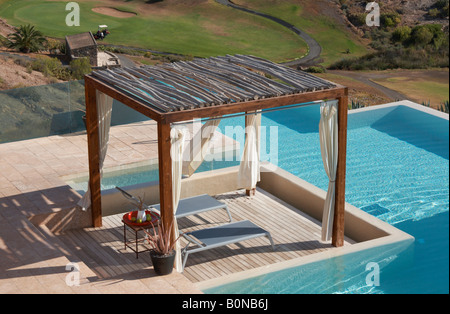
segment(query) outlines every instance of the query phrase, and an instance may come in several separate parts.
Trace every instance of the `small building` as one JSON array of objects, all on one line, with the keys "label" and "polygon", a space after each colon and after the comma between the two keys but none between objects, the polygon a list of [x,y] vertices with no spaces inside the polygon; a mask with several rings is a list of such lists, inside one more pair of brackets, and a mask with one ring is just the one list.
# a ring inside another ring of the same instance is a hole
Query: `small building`
[{"label": "small building", "polygon": [[69,61],[79,58],[89,58],[90,64],[93,68],[112,68],[121,66],[120,61],[118,57],[112,53],[105,51],[99,51],[97,43],[92,33],[90,32],[83,33],[74,35],[66,36],[66,53],[68,57]]},{"label": "small building", "polygon": [[96,67],[98,66],[98,49],[96,40],[91,32],[87,32],[74,35],[66,36],[66,53],[71,61],[73,59],[89,57],[91,66]]}]

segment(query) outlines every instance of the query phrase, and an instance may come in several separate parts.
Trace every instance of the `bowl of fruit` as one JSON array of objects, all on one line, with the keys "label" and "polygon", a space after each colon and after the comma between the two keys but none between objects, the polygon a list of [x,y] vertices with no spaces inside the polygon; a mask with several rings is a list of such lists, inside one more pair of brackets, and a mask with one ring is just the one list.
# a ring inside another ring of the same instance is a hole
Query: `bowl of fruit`
[{"label": "bowl of fruit", "polygon": [[129,225],[142,226],[148,226],[152,224],[156,224],[160,217],[157,213],[146,210],[145,213],[145,220],[140,218],[139,219],[137,218],[138,214],[138,213],[137,209],[136,211],[132,211],[127,213],[123,215],[123,222],[129,224]]}]

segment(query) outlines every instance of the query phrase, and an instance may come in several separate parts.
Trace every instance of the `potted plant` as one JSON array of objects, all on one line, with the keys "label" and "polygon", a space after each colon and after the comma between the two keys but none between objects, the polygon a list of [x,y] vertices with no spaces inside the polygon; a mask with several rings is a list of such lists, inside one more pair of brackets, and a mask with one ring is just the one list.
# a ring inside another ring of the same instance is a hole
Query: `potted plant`
[{"label": "potted plant", "polygon": [[167,229],[161,221],[162,220],[158,220],[157,227],[152,222],[152,232],[144,231],[146,233],[148,242],[152,248],[150,251],[150,255],[155,272],[159,275],[165,275],[170,274],[173,270],[176,252],[174,249],[176,243],[179,238],[173,240],[171,236],[172,231],[173,227],[173,222]]}]

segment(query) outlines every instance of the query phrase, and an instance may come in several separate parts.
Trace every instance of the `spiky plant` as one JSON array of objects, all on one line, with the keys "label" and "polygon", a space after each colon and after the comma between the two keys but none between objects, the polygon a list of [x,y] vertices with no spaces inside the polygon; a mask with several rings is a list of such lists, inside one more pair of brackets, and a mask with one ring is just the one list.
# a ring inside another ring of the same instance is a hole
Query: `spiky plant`
[{"label": "spiky plant", "polygon": [[172,235],[173,225],[173,221],[168,228],[159,219],[156,227],[152,222],[152,232],[147,232],[149,231],[144,230],[147,236],[147,240],[156,254],[161,256],[169,254],[174,248],[176,243],[181,235],[177,238],[173,239]]},{"label": "spiky plant", "polygon": [[351,104],[348,105],[349,109],[350,110],[364,108],[365,106],[364,104],[359,101],[351,100]]},{"label": "spiky plant", "polygon": [[428,102],[424,101],[422,101],[422,104],[421,102],[422,106],[428,107],[431,107],[431,103],[428,99]]},{"label": "spiky plant", "polygon": [[449,113],[449,102],[448,100],[446,101],[442,104],[441,103],[440,110],[441,111],[445,113]]},{"label": "spiky plant", "polygon": [[11,33],[7,38],[7,47],[10,48],[16,49],[22,52],[27,53],[34,52],[38,52],[44,49],[47,41],[43,34],[39,31],[33,26],[28,24],[29,25],[21,25],[15,33]]}]

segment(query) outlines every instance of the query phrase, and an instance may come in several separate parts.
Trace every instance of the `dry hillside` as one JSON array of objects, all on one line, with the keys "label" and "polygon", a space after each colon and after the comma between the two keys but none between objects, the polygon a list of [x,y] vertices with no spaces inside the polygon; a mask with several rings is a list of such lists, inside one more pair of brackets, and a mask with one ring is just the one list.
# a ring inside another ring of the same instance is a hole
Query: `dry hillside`
[{"label": "dry hillside", "polygon": [[[401,17],[401,25],[416,26],[414,25],[429,23],[439,23],[448,27],[449,23],[448,14],[447,12],[447,17],[438,16],[431,14],[430,16],[430,10],[436,9],[436,5],[438,4],[439,0],[384,0],[382,1],[376,1],[380,6],[381,14],[394,13],[398,13]],[[330,0],[335,2],[337,1],[347,16],[354,14],[361,14],[365,13],[366,4],[371,1],[349,0]]]},{"label": "dry hillside", "polygon": [[19,54],[11,54],[0,51],[0,90],[5,90],[15,88],[19,88],[27,86],[35,86],[44,85],[52,83],[61,82],[58,80],[53,78],[45,77],[41,72],[34,71],[29,68],[25,67],[15,55],[19,56]]}]

